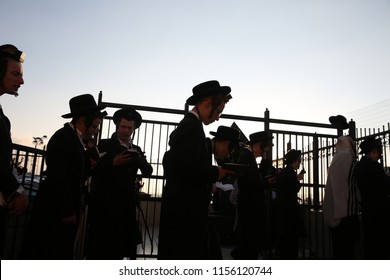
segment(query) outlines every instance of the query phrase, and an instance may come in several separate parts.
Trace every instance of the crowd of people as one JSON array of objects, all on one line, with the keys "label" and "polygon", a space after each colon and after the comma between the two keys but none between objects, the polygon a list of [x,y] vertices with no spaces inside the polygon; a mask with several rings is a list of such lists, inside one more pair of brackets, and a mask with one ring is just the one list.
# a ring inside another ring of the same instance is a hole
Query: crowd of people
[{"label": "crowd of people", "polygon": [[[269,175],[273,165],[269,157],[273,138],[268,132],[260,131],[251,134],[248,141],[244,140],[239,130],[235,127],[219,126],[216,132],[211,132],[211,137],[206,137],[204,127],[218,120],[232,96],[230,87],[211,80],[196,85],[186,103],[192,107],[169,137],[169,148],[163,159],[165,184],[162,196],[158,248],[158,260],[202,260],[222,258],[218,235],[209,218],[210,204],[216,194],[216,182],[230,183],[233,189],[228,201],[235,210],[234,232],[236,244],[230,254],[235,260],[257,259],[274,244],[280,259],[298,259],[299,239],[305,235],[298,195],[305,172],[301,169],[302,152],[291,148],[284,156],[284,167],[276,174]],[[69,100],[70,112],[61,116],[70,120],[55,132],[48,142],[46,154],[47,175],[41,183],[34,201],[20,259],[63,260],[76,258],[118,260],[126,258],[137,259],[137,246],[142,240],[135,212],[139,206],[138,187],[138,171],[144,176],[151,176],[153,169],[142,149],[133,143],[134,132],[142,125],[142,117],[134,108],[128,107],[116,111],[112,116],[116,129],[110,139],[102,139],[96,144],[96,134],[106,114],[104,106],[98,105],[91,94],[81,94]],[[360,144],[361,161],[357,161],[355,143],[351,136],[341,136],[336,145],[336,151],[329,169],[323,208],[324,219],[331,229],[334,259],[354,259],[355,242],[359,237],[359,213],[362,212],[363,254],[364,259],[386,259],[390,257],[390,178],[378,161],[382,155],[382,142],[380,138],[369,137]],[[13,174],[11,130],[10,122],[0,106],[0,176],[1,254],[4,250],[6,216],[24,213],[29,203],[23,188]],[[18,89],[24,83],[22,66],[24,53],[11,44],[0,46],[0,95],[7,94],[18,95]],[[267,217],[266,195],[271,188],[275,190],[272,226]],[[276,241],[271,246],[268,234],[270,226],[275,227]],[[86,215],[87,225],[81,222]],[[82,254],[75,253],[82,246]]]}]

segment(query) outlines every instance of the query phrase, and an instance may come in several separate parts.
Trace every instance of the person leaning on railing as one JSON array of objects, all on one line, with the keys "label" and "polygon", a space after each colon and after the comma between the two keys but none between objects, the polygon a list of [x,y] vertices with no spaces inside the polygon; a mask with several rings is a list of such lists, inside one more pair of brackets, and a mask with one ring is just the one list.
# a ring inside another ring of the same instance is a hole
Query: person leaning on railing
[{"label": "person leaning on railing", "polygon": [[[20,214],[25,211],[28,205],[28,200],[27,196],[24,192],[24,188],[19,184],[18,180],[14,176],[11,162],[12,158],[12,142],[10,134],[11,125],[9,120],[4,114],[0,104],[0,203],[1,243],[0,254],[3,259],[5,236],[5,220],[7,212],[11,214]],[[7,93],[18,97],[18,90],[23,83],[24,85],[22,64],[24,61],[24,53],[19,50],[14,46],[9,44],[0,46],[0,96]]]}]

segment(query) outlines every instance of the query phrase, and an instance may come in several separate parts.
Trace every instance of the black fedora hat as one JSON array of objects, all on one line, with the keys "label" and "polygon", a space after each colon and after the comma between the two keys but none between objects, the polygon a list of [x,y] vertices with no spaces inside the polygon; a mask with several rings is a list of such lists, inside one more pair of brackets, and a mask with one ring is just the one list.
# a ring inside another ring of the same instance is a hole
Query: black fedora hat
[{"label": "black fedora hat", "polygon": [[[215,80],[210,80],[212,81],[207,81],[200,84],[199,84],[193,88],[193,95],[187,99],[187,104],[190,105],[196,105],[196,103],[203,99],[203,98],[220,94],[223,95],[227,95],[231,92],[231,88],[228,86],[220,86],[219,82]],[[231,99],[231,95],[230,98],[228,99]]]},{"label": "black fedora hat", "polygon": [[142,122],[142,118],[141,116],[134,108],[130,107],[126,107],[115,112],[113,116],[113,120],[115,125],[118,125],[121,118],[124,118],[128,120],[134,120],[135,124],[135,128],[139,128]]},{"label": "black fedora hat", "polygon": [[103,109],[107,107],[103,105],[97,105],[94,98],[91,94],[81,94],[83,95],[76,96],[70,99],[69,104],[70,110],[71,112],[67,114],[62,115],[63,118],[71,118],[83,116],[88,115],[92,113],[96,113],[101,111]]},{"label": "black fedora hat", "polygon": [[375,136],[368,136],[359,146],[360,150],[359,154],[367,154],[373,150],[374,149],[382,149],[382,142],[381,138],[375,138]]},{"label": "black fedora hat", "polygon": [[210,134],[221,139],[224,139],[229,140],[233,142],[237,142],[238,143],[240,138],[240,134],[239,130],[236,129],[231,127],[223,126],[219,126],[217,130],[217,132],[210,132]]},{"label": "black fedora hat", "polygon": [[261,142],[262,143],[266,143],[273,139],[274,137],[268,132],[264,131],[260,131],[249,135],[249,139],[250,139],[247,143],[248,145],[252,145],[255,143]]},{"label": "black fedora hat", "polygon": [[329,119],[330,123],[337,128],[344,129],[345,129],[349,128],[349,124],[348,124],[346,119],[345,117],[341,115],[336,115],[338,116],[331,116]]}]

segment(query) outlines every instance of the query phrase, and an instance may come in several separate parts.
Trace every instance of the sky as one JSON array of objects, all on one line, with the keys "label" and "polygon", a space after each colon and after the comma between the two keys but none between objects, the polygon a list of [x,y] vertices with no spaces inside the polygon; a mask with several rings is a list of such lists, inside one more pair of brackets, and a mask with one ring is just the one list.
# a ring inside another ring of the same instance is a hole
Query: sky
[{"label": "sky", "polygon": [[265,109],[269,108],[271,118],[327,123],[329,116],[341,114],[349,120],[358,118],[357,113],[371,104],[380,104],[390,97],[390,0],[168,0],[164,1],[134,0],[66,0],[0,0],[0,44],[12,43],[25,52],[24,74],[25,84],[20,88],[18,98],[6,94],[0,97],[0,102],[6,115],[11,119],[13,142],[32,146],[32,137],[50,136],[66,122],[61,116],[69,111],[69,99],[79,94],[90,93],[97,99],[99,91],[103,91],[103,100],[109,102],[178,109],[184,109],[185,100],[192,94],[192,87],[204,81],[217,79],[221,84],[231,86],[233,99],[227,104],[224,113],[230,114],[263,117]]}]

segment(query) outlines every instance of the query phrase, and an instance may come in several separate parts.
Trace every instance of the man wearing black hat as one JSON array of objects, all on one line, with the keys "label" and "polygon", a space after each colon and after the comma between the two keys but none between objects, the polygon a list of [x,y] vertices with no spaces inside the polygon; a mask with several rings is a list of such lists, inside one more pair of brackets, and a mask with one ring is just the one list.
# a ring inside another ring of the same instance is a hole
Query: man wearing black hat
[{"label": "man wearing black hat", "polygon": [[98,106],[91,94],[83,94],[70,99],[69,104],[71,112],[62,116],[64,118],[71,118],[71,121],[55,132],[48,142],[46,155],[47,177],[41,184],[37,194],[32,212],[30,232],[26,235],[31,239],[27,240],[24,258],[33,259],[74,259],[74,245],[78,228],[82,192],[85,187],[85,181],[90,164],[85,155],[84,140],[95,134],[105,114],[100,111],[106,106]]},{"label": "man wearing black hat", "polygon": [[304,170],[298,174],[295,172],[299,169],[301,162],[301,150],[290,149],[284,156],[285,167],[278,176],[276,202],[277,203],[278,225],[279,251],[281,259],[296,259],[298,256],[298,242],[303,226],[299,211],[299,206],[297,194],[301,187],[300,180],[302,180],[304,176]]},{"label": "man wearing black hat", "polygon": [[257,259],[260,252],[264,247],[266,229],[265,208],[265,198],[264,193],[265,183],[261,175],[256,159],[264,155],[264,151],[271,145],[271,141],[273,137],[266,132],[262,131],[250,135],[246,146],[240,146],[235,153],[235,163],[247,165],[250,167],[244,173],[237,177],[238,194],[237,195],[237,238],[238,243],[236,247],[232,250],[231,254],[234,259]]},{"label": "man wearing black hat", "polygon": [[115,112],[113,116],[113,120],[116,126],[116,131],[110,139],[102,139],[99,143],[99,152],[104,155],[99,160],[94,171],[92,182],[90,213],[89,243],[87,251],[87,259],[105,259],[120,260],[125,258],[135,259],[137,246],[141,241],[140,233],[136,217],[136,208],[138,201],[135,184],[138,170],[140,170],[143,176],[150,176],[153,170],[152,166],[148,163],[145,156],[140,147],[132,144],[132,138],[136,129],[139,128],[142,122],[142,117],[136,110],[130,107],[126,107]]},{"label": "man wearing black hat", "polygon": [[[212,204],[213,210],[209,216],[209,253],[210,259],[223,259],[219,240],[222,234],[233,236],[234,217],[235,209],[230,200],[230,196],[231,190],[220,189],[219,184],[230,183],[234,179],[227,175],[225,178],[213,185],[212,192],[213,194],[212,199],[213,203]],[[240,139],[240,131],[234,128],[225,126],[219,126],[216,132],[209,132],[213,137],[212,139],[207,138],[209,147],[208,150],[211,151],[217,164],[222,166],[225,163],[229,162],[233,151],[238,147]],[[227,228],[232,231],[226,230]]]},{"label": "man wearing black hat", "polygon": [[361,193],[361,200],[363,232],[363,255],[364,259],[388,259],[390,256],[390,195],[390,177],[386,175],[382,165],[378,161],[382,155],[382,143],[381,139],[370,136],[363,141],[360,145],[360,154],[364,155],[356,165],[354,171],[354,175],[358,188]]},{"label": "man wearing black hat", "polygon": [[[13,168],[11,164],[12,160],[12,142],[10,130],[11,130],[11,124],[9,120],[5,115],[0,104],[0,237],[0,257],[3,257],[5,232],[5,222],[7,213],[16,214],[22,213],[28,207],[28,200],[27,196],[24,192],[24,188],[18,182],[13,173]],[[7,44],[0,46],[0,96],[7,93],[18,97],[18,90],[20,86],[24,84],[23,75],[23,69],[22,64],[24,60],[24,53],[18,50],[14,45]]]},{"label": "man wearing black hat", "polygon": [[227,86],[220,86],[219,81],[208,81],[193,87],[193,95],[187,99],[188,105],[194,105],[194,109],[187,113],[176,129],[171,133],[169,142],[170,150],[164,155],[163,164],[166,181],[162,199],[159,241],[159,259],[207,259],[207,217],[211,194],[210,189],[211,184],[226,174],[227,170],[210,164],[210,154],[207,150],[203,124],[207,125],[219,119],[227,101],[231,98],[230,93],[231,89]]}]

